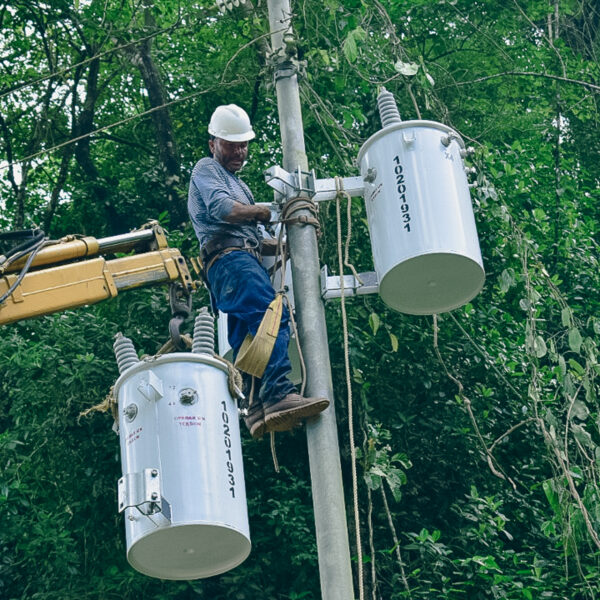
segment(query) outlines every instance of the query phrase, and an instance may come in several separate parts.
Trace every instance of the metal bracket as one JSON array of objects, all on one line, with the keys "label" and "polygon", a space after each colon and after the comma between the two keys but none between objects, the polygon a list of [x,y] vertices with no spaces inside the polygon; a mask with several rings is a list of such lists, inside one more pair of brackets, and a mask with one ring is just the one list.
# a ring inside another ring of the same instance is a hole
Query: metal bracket
[{"label": "metal bracket", "polygon": [[314,170],[309,172],[302,171],[300,165],[292,174],[278,166],[272,166],[264,172],[265,182],[276,191],[275,201],[280,204],[290,198],[306,195],[311,198],[313,197],[315,185],[315,175]]},{"label": "metal bracket", "polygon": [[[344,275],[343,281],[344,285],[344,297],[358,295],[364,295],[378,293],[379,287],[377,272],[367,272],[365,273],[359,273],[360,282],[354,275]],[[342,296],[340,276],[328,276],[328,268],[325,264],[321,270],[321,295],[324,300],[335,298],[339,298]]]},{"label": "metal bracket", "polygon": [[[298,167],[296,171],[290,173],[278,166],[273,166],[266,170],[264,174],[266,183],[276,191],[276,202],[281,203],[290,198],[297,197],[304,194],[316,202],[334,199],[337,195],[336,183],[334,178],[324,179],[317,179],[314,170],[307,172]],[[364,196],[365,182],[361,176],[342,178],[344,191],[352,197]]]},{"label": "metal bracket", "polygon": [[147,372],[148,378],[140,381],[137,387],[138,391],[148,400],[151,402],[160,400],[164,395],[163,382],[153,371],[149,370]]},{"label": "metal bracket", "polygon": [[163,502],[167,508],[169,504],[161,497],[160,490],[160,474],[158,469],[154,468],[148,468],[141,472],[129,473],[120,478],[118,482],[118,493],[119,513],[123,512],[126,508],[136,507],[142,514],[147,516],[162,512],[165,513],[163,509]]},{"label": "metal bracket", "polygon": [[[334,178],[322,179],[316,180],[315,193],[313,200],[314,202],[318,202],[335,199],[338,193]],[[348,177],[342,178],[343,187],[343,191],[352,197],[360,197],[364,196],[365,184],[363,177],[358,176],[354,177]]]},{"label": "metal bracket", "polygon": [[286,60],[277,64],[275,71],[274,76],[275,81],[286,78],[290,78],[299,72],[299,70],[297,62],[293,60]]}]

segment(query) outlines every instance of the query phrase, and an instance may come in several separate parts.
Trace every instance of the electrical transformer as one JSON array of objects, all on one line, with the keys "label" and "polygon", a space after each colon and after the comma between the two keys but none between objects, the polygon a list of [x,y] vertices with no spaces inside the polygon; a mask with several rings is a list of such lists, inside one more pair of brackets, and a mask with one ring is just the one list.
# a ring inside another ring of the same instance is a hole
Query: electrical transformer
[{"label": "electrical transformer", "polygon": [[432,314],[446,312],[463,305],[475,296],[483,287],[485,276],[463,158],[466,152],[463,140],[453,129],[440,123],[422,120],[401,121],[392,94],[384,91],[378,99],[383,128],[368,139],[359,152],[358,161],[365,184],[364,195],[375,268],[379,278],[379,293],[386,304],[398,311],[411,314]]},{"label": "electrical transformer", "polygon": [[121,337],[114,343],[121,374],[115,385],[114,394],[118,398],[120,443],[123,475],[118,486],[119,511],[124,513],[128,561],[137,570],[147,575],[163,579],[188,580],[216,575],[237,566],[248,556],[251,549],[237,407],[229,392],[227,366],[206,352],[172,353],[140,362],[129,339]]}]

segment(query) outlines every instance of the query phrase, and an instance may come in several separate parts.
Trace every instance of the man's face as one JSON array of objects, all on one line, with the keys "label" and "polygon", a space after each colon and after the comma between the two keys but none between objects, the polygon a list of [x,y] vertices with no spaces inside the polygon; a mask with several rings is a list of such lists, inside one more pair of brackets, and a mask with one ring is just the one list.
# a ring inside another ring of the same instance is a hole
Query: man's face
[{"label": "man's face", "polygon": [[232,142],[219,138],[215,138],[209,141],[209,147],[215,160],[220,163],[223,167],[232,173],[234,173],[242,167],[248,155],[248,142]]}]

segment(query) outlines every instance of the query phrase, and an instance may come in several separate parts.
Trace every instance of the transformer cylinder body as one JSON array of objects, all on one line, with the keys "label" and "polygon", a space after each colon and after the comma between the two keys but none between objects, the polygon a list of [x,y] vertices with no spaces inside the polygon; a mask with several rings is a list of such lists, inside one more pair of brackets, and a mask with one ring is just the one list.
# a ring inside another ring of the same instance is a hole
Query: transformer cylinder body
[{"label": "transformer cylinder body", "polygon": [[235,567],[248,556],[251,546],[248,520],[237,407],[228,390],[227,369],[220,361],[206,354],[174,353],[134,364],[121,374],[114,387],[119,403],[119,427],[123,476],[119,483],[119,510],[125,513],[127,559],[135,569],[149,576],[165,579],[196,579],[219,574]]},{"label": "transformer cylinder body", "polygon": [[432,314],[446,312],[465,304],[481,290],[485,276],[463,159],[464,143],[455,131],[440,123],[429,121],[405,121],[387,126],[372,136],[361,148],[358,159],[362,175],[365,179],[365,201],[375,266],[379,281],[379,292],[384,302],[394,309],[409,314]]}]

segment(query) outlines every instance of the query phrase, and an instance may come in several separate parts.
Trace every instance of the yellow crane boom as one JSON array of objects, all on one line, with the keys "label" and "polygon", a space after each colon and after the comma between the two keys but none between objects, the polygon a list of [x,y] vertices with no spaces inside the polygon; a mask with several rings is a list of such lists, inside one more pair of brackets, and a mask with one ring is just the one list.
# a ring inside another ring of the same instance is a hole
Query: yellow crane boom
[{"label": "yellow crane boom", "polygon": [[[0,306],[0,325],[98,302],[115,296],[121,291],[149,285],[179,282],[187,295],[196,287],[186,263],[178,249],[169,248],[163,228],[154,220],[142,228],[127,234],[100,239],[85,237],[78,239],[71,236],[42,247],[31,261],[27,272],[12,292]],[[30,257],[26,255],[12,262],[0,262],[0,298],[4,297],[21,275]],[[107,260],[104,255],[131,251],[137,254]]]}]

